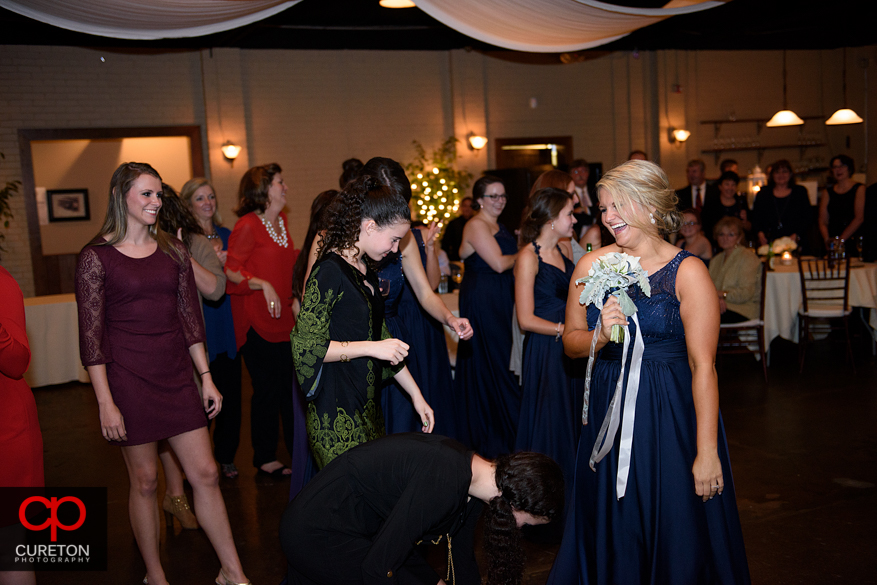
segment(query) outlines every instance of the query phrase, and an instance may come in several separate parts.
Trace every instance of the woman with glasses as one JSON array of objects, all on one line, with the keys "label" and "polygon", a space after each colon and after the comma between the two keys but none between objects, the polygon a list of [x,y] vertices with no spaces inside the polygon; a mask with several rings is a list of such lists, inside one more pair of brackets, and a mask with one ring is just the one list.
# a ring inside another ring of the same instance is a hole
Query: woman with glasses
[{"label": "woman with glasses", "polygon": [[714,235],[721,250],[711,261],[709,267],[710,276],[716,286],[720,307],[720,323],[737,323],[758,318],[760,306],[760,283],[762,271],[760,261],[754,252],[741,244],[743,232],[741,221],[735,217],[726,217],[719,220],[714,229]]},{"label": "woman with glasses", "polygon": [[864,221],[865,203],[865,186],[852,180],[852,176],[855,166],[852,158],[845,155],[838,155],[831,159],[830,165],[834,184],[825,188],[822,192],[819,202],[819,229],[823,240],[827,246],[830,239],[838,237],[842,240],[846,240],[859,236],[859,228]]},{"label": "woman with glasses", "polygon": [[477,180],[473,188],[473,207],[479,211],[465,226],[460,252],[465,268],[459,299],[460,317],[468,318],[475,331],[484,332],[468,340],[461,340],[458,347],[455,380],[456,395],[466,397],[471,446],[488,457],[513,452],[520,408],[520,386],[509,366],[512,349],[512,313],[514,306],[514,267],[517,256],[516,238],[497,220],[507,203],[505,187],[500,178],[485,176]]},{"label": "woman with glasses", "polygon": [[811,225],[811,206],[806,189],[800,185],[796,185],[790,163],[784,159],[776,162],[770,167],[768,183],[758,194],[753,205],[752,215],[753,229],[757,237],[759,245],[764,245],[778,238],[786,236],[800,243]]},{"label": "woman with glasses", "polygon": [[[241,358],[236,346],[230,296],[222,293],[218,298],[205,298],[202,303],[207,339],[207,347],[211,370],[216,374],[216,385],[224,399],[224,408],[217,417],[213,434],[214,454],[221,467],[222,476],[234,480],[240,473],[233,462],[239,445],[241,421]],[[181,189],[180,197],[197,221],[215,251],[222,266],[225,265],[231,229],[222,227],[215,190],[206,178],[196,177],[186,182]]]},{"label": "woman with glasses", "polygon": [[683,216],[683,221],[679,232],[681,237],[676,242],[676,246],[693,254],[703,260],[708,265],[712,256],[712,245],[703,232],[697,211],[693,209],[688,209],[682,212]]}]

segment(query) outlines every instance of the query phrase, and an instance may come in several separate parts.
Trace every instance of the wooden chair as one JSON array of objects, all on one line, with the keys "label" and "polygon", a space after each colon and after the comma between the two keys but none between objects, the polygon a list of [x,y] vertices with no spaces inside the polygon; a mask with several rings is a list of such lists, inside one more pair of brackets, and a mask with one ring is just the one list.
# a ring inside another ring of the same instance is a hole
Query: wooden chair
[{"label": "wooden chair", "polygon": [[[811,259],[800,259],[799,270],[802,294],[802,303],[798,310],[799,334],[799,372],[803,372],[807,346],[814,329],[828,333],[835,330],[843,330],[848,359],[855,373],[855,367],[849,333],[849,318],[851,311],[849,304],[850,257],[843,260]],[[842,320],[842,325],[833,325],[832,321]]]},{"label": "wooden chair", "polygon": [[717,354],[741,354],[752,353],[759,357],[762,365],[764,378],[767,383],[768,377],[764,325],[765,300],[767,277],[767,263],[762,263],[759,318],[737,323],[721,324]]}]

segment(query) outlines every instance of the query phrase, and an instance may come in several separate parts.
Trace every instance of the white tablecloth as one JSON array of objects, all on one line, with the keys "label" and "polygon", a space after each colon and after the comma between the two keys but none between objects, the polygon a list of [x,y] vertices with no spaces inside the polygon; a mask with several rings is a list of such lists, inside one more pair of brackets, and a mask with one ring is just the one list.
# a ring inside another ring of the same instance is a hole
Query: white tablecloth
[{"label": "white tablecloth", "polygon": [[[794,342],[798,342],[798,321],[797,316],[802,300],[799,272],[796,262],[789,266],[782,266],[777,258],[775,259],[775,270],[767,273],[767,285],[765,299],[765,338],[768,345],[777,336]],[[851,269],[849,299],[851,307],[877,308],[877,264],[871,263],[863,264],[855,261]],[[877,312],[871,311],[870,323],[872,327],[877,326]]]},{"label": "white tablecloth", "polygon": [[28,298],[24,299],[27,332],[31,353],[30,365],[24,377],[30,388],[76,381],[87,383],[91,380],[81,364],[79,352],[78,317],[74,294],[63,294]]}]

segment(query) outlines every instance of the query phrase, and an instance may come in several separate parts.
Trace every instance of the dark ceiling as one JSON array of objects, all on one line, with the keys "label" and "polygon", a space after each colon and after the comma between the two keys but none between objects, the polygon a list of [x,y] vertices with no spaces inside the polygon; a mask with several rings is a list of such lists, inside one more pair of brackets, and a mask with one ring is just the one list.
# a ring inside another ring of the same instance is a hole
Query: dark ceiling
[{"label": "dark ceiling", "polygon": [[[153,41],[129,41],[89,35],[56,28],[0,8],[0,44],[169,49],[186,49],[212,47],[232,47],[260,49],[448,50],[468,47],[480,51],[505,51],[500,48],[472,39],[442,24],[417,8],[396,10],[381,8],[376,0],[305,0],[275,16],[238,29],[202,37]],[[877,30],[873,17],[866,17],[873,0],[808,1],[804,0],[733,0],[724,6],[699,13],[674,17],[634,32],[625,38],[591,51],[679,49],[690,50],[795,49],[826,49],[877,44]],[[613,0],[617,4],[646,7],[660,7],[667,0]]]}]

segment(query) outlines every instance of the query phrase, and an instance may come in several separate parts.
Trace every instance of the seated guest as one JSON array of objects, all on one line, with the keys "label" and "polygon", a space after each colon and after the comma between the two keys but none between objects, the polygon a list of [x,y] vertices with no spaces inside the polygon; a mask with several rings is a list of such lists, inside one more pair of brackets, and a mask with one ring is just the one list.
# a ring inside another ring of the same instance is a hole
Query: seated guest
[{"label": "seated guest", "polygon": [[760,291],[762,268],[759,260],[754,251],[742,245],[742,223],[737,217],[724,217],[715,225],[714,234],[722,251],[713,257],[709,265],[710,276],[717,289],[721,313],[721,323],[736,323],[758,318],[759,314]]},{"label": "seated guest", "polygon": [[751,224],[748,220],[748,208],[745,197],[736,191],[740,180],[738,175],[732,171],[726,171],[721,176],[718,182],[720,197],[708,200],[705,205],[701,217],[703,229],[714,245],[713,235],[714,227],[722,217],[730,216],[739,218],[743,224],[743,229],[748,232],[751,228]]},{"label": "seated guest", "polygon": [[769,169],[767,186],[760,190],[753,205],[752,218],[753,229],[760,245],[764,245],[778,238],[786,236],[797,242],[805,237],[811,224],[811,207],[806,188],[795,184],[791,164],[785,159],[773,163]]},{"label": "seated guest", "polygon": [[486,503],[483,543],[487,564],[487,584],[502,585],[521,582],[525,559],[519,544],[521,526],[550,523],[562,512],[564,504],[563,475],[557,464],[545,455],[525,451],[487,461],[455,441],[438,435],[408,433],[392,435],[360,445],[337,457],[318,474],[288,506],[280,521],[281,546],[288,560],[288,582],[292,585],[327,585],[369,583],[431,584],[444,583],[415,548],[418,542],[447,543],[449,559],[455,585],[481,584],[481,580],[473,549],[475,526]]},{"label": "seated guest", "polygon": [[708,265],[712,255],[712,245],[703,233],[697,211],[693,209],[688,209],[682,212],[683,216],[683,222],[679,232],[679,237],[676,242],[676,246],[689,252],[699,257]]}]

